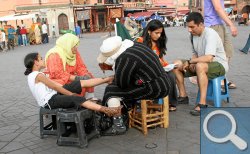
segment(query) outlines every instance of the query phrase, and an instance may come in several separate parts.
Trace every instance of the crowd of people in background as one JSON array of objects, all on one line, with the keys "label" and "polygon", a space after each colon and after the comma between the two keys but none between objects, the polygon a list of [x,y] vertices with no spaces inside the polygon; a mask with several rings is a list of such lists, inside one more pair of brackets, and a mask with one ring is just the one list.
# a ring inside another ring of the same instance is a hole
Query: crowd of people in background
[{"label": "crowd of people in background", "polygon": [[[42,26],[38,24],[32,24],[29,29],[24,25],[19,26],[18,24],[16,28],[16,30],[12,25],[8,25],[0,30],[0,51],[3,51],[14,50],[15,46],[23,46],[32,45],[49,43],[48,30],[46,23],[44,22],[42,25]],[[55,37],[55,33],[53,33],[54,35]]]},{"label": "crowd of people in background", "polygon": [[[151,17],[155,15],[156,14],[153,14],[149,17],[141,17],[143,16],[135,17],[129,13],[124,19],[124,25],[132,37],[141,32],[152,19]],[[158,15],[156,16],[160,16],[162,19],[160,20],[164,26],[165,27],[177,27],[184,26],[182,27],[186,28],[186,19],[189,13],[185,14],[179,15],[176,14],[175,16],[168,16]],[[229,19],[230,19],[235,22],[238,22],[238,25],[249,25],[250,23],[250,14],[246,13],[239,14],[235,13],[232,12],[234,11],[232,11],[227,14]],[[201,10],[198,11],[201,13]]]},{"label": "crowd of people in background", "polygon": [[[29,29],[24,25],[19,26],[18,24],[15,30],[14,27],[10,25],[6,26],[5,28],[0,30],[0,51],[6,51],[12,49],[16,46],[23,46],[49,43],[48,28],[48,27],[45,21],[41,24],[37,24],[31,25]],[[141,20],[137,20],[140,17],[134,18],[131,14],[124,18],[124,25],[130,34],[131,36],[135,38],[141,36],[143,29],[145,29],[146,25],[152,20],[151,17],[145,18]],[[182,26],[186,29],[186,19],[188,15],[188,12],[187,14],[171,16],[161,16],[162,20],[161,21],[165,28],[166,27],[177,27]],[[246,13],[238,14],[232,12],[228,12],[228,18],[232,20],[233,21],[238,22],[238,25],[248,25],[250,20],[250,14]],[[79,24],[76,23],[74,31],[75,35],[81,38],[83,33],[82,29]],[[51,37],[56,38],[55,26],[53,26],[52,29],[52,33]]]}]

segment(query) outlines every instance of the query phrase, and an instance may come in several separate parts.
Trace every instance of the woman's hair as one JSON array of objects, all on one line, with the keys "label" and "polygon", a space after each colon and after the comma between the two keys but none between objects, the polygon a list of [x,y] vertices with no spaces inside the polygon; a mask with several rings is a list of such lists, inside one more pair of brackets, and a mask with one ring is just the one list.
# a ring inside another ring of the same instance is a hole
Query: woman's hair
[{"label": "woman's hair", "polygon": [[142,34],[143,39],[143,43],[150,47],[151,49],[152,47],[152,45],[151,38],[148,32],[149,31],[153,32],[154,31],[158,29],[162,28],[163,30],[160,37],[157,41],[156,43],[158,48],[159,48],[160,52],[159,56],[160,58],[164,56],[163,55],[167,54],[166,53],[167,47],[166,49],[167,37],[165,33],[163,24],[158,20],[151,20],[147,25],[143,32],[143,36]]},{"label": "woman's hair", "polygon": [[24,73],[25,75],[29,75],[32,71],[32,70],[34,63],[35,60],[38,60],[38,53],[30,53],[26,55],[24,59],[24,64],[26,68],[25,72]]}]

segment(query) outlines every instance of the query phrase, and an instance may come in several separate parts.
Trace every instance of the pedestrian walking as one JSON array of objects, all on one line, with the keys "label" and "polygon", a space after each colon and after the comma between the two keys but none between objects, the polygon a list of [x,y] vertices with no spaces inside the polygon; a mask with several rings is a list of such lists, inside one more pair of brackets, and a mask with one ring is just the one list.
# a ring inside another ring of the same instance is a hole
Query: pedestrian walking
[{"label": "pedestrian walking", "polygon": [[250,33],[247,41],[244,47],[245,48],[240,49],[240,51],[246,54],[249,52],[250,44]]},{"label": "pedestrian walking", "polygon": [[13,51],[14,49],[14,36],[15,32],[14,28],[10,25],[10,27],[8,29],[8,40],[7,47],[8,45],[8,49],[9,51],[11,47]]},{"label": "pedestrian walking", "polygon": [[48,31],[47,26],[45,21],[42,26],[42,43],[44,43],[44,44],[49,42],[48,33]]},{"label": "pedestrian walking", "polygon": [[20,30],[21,30],[20,26],[17,26],[16,33],[18,37],[18,46],[21,46],[22,44],[22,35],[20,34]]},{"label": "pedestrian walking", "polygon": [[20,28],[20,33],[22,37],[22,46],[26,46],[27,44],[27,31],[25,27],[26,26],[22,26],[21,30]]},{"label": "pedestrian walking", "polygon": [[[229,34],[224,24],[225,22],[228,26],[229,25],[230,30],[233,37],[236,37],[238,33],[238,31],[236,27],[232,21],[228,18],[228,16],[224,10],[224,0],[205,0],[204,3],[204,23],[206,27],[209,27],[214,29],[219,35],[222,40],[223,44],[226,54],[228,62],[229,63],[231,58],[232,58],[234,50],[233,45],[230,38]],[[229,82],[228,81],[228,85],[230,89],[235,89],[236,87],[235,83]]]}]

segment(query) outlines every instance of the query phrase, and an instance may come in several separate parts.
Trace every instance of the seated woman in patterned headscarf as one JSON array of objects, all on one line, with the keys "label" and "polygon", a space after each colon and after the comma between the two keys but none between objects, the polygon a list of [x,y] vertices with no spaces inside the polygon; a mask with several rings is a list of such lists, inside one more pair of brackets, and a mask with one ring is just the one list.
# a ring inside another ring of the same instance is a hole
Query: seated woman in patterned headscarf
[{"label": "seated woman in patterned headscarf", "polygon": [[[68,33],[67,33],[57,39],[55,47],[54,47],[47,52],[45,59],[46,69],[47,67],[46,73],[48,73],[50,78],[51,79],[62,85],[64,85],[71,82],[75,80],[81,80],[93,78],[93,75],[89,72],[82,59],[78,50],[78,46],[80,42],[78,37],[72,34]],[[82,91],[81,95],[88,99],[89,98],[93,98],[94,96],[94,89],[95,88],[92,87],[88,88],[83,88]]]}]

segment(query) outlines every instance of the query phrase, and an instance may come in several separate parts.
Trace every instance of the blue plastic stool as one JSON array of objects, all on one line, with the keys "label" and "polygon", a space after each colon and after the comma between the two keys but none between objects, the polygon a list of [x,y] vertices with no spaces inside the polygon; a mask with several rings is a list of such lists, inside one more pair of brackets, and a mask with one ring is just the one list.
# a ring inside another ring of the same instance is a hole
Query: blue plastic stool
[{"label": "blue plastic stool", "polygon": [[[226,76],[221,76],[219,77],[218,77],[208,81],[208,85],[207,92],[206,100],[209,100],[214,102],[214,106],[217,107],[221,107],[221,101],[227,99],[228,104],[229,102],[229,90],[226,78],[224,77]],[[198,92],[196,100],[197,103],[200,102],[200,90],[198,90]],[[224,86],[222,89],[221,85],[221,81],[223,80],[224,82]]]}]

